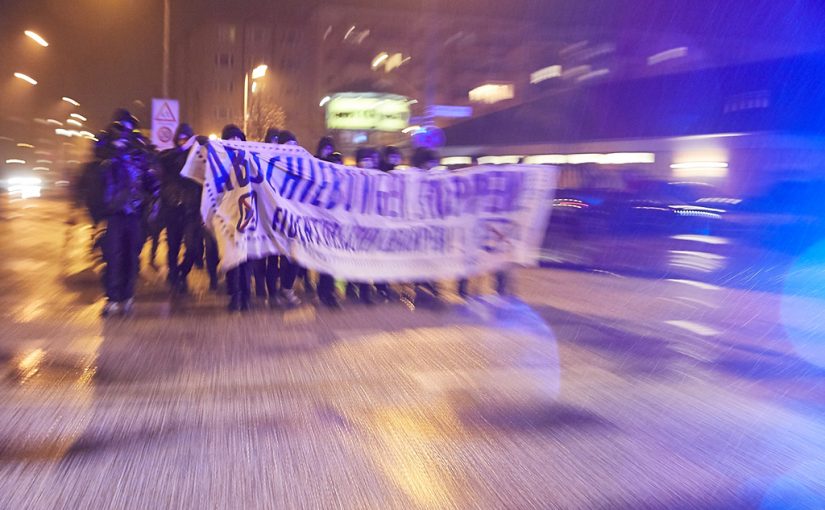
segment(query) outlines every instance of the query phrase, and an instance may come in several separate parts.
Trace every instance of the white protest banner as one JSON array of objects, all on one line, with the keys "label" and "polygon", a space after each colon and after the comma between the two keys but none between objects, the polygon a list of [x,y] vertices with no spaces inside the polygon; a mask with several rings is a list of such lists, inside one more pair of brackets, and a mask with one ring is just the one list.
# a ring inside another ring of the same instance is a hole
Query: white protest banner
[{"label": "white protest banner", "polygon": [[452,172],[412,172],[388,173],[333,164],[312,157],[305,149],[295,146],[229,141],[211,141],[202,146],[194,143],[182,174],[203,184],[202,217],[218,240],[223,270],[269,255],[283,254],[304,267],[352,281],[408,281],[458,278],[497,270],[511,264],[535,265],[548,219],[557,172],[552,166],[480,166]]}]

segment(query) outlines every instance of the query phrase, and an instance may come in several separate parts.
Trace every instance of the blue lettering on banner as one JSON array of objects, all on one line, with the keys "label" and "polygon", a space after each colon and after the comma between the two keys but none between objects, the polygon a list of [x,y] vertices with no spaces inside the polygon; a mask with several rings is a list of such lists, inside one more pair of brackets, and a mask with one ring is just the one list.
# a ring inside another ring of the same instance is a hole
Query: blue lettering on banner
[{"label": "blue lettering on banner", "polygon": [[[309,174],[308,177],[304,177],[305,184],[303,193],[300,196],[298,200],[302,203],[305,203],[308,196],[316,180],[316,176],[314,160],[309,160],[308,165]],[[303,158],[300,158],[301,166],[303,166]]]},{"label": "blue lettering on banner", "polygon": [[335,208],[343,197],[343,194],[341,190],[342,178],[341,171],[334,165],[329,165],[332,175],[332,188],[327,202],[325,208],[327,209],[331,209]]},{"label": "blue lettering on banner", "polygon": [[272,219],[272,227],[274,231],[305,244],[352,252],[386,252],[445,253],[448,248],[449,231],[445,226],[422,226],[399,228],[383,228],[354,225],[344,225],[331,220],[295,215],[280,207],[276,207]]},{"label": "blue lettering on banner", "polygon": [[[248,171],[249,175],[250,182],[255,184],[259,184],[263,182],[264,174],[262,170],[262,166],[259,153],[254,152],[250,152],[252,162]],[[254,175],[251,170],[253,167],[256,171]]]},{"label": "blue lettering on banner", "polygon": [[224,188],[228,191],[234,190],[229,173],[224,166],[213,146],[207,144],[207,159],[212,173],[214,186],[217,193],[220,194],[224,192]]},{"label": "blue lettering on banner", "polygon": [[286,157],[286,169],[282,183],[279,192],[280,195],[287,199],[292,199],[302,179],[302,167],[303,169],[302,159],[289,156]]},{"label": "blue lettering on banner", "polygon": [[248,186],[249,182],[248,168],[248,164],[245,151],[241,150],[237,150],[227,147],[226,151],[235,174],[237,182],[239,187],[243,187]]},{"label": "blue lettering on banner", "polygon": [[320,197],[321,195],[327,187],[328,183],[326,169],[324,168],[328,166],[324,161],[318,161],[317,166],[318,170],[321,176],[321,184],[316,186],[316,190],[315,194],[311,198],[310,204],[314,206],[321,206],[321,202]]}]

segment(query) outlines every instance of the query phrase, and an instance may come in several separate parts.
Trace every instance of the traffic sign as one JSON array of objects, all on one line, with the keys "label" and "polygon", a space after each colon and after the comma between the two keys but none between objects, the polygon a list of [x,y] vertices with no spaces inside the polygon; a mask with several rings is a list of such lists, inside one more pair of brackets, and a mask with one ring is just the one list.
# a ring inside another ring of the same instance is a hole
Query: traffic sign
[{"label": "traffic sign", "polygon": [[179,104],[177,100],[165,98],[158,99],[153,97],[152,102],[152,143],[160,150],[170,148],[174,146],[174,134],[177,129],[179,122]]}]

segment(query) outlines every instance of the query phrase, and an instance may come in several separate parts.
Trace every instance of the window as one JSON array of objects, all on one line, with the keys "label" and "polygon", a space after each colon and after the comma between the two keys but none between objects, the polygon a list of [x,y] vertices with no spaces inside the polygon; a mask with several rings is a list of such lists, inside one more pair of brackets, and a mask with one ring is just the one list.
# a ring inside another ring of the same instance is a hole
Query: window
[{"label": "window", "polygon": [[231,81],[223,81],[219,80],[214,82],[213,86],[214,92],[225,93],[230,93],[234,92],[234,82],[230,80]]},{"label": "window", "polygon": [[215,55],[215,66],[223,68],[230,68],[234,66],[234,55],[225,53]]},{"label": "window", "polygon": [[220,43],[227,44],[233,44],[236,39],[236,27],[233,25],[220,25],[218,28],[218,39]]},{"label": "window", "polygon": [[231,109],[224,106],[217,107],[217,105],[214,110],[214,115],[215,119],[222,121],[230,118],[232,114]]}]

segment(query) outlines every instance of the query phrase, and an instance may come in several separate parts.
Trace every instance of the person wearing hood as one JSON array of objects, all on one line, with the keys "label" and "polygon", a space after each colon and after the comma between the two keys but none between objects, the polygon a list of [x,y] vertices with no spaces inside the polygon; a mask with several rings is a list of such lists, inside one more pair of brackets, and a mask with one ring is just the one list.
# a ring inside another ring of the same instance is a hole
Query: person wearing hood
[{"label": "person wearing hood", "polygon": [[126,314],[132,311],[139,266],[139,256],[145,238],[141,222],[145,208],[157,197],[159,187],[155,176],[140,153],[141,149],[133,144],[130,128],[116,121],[110,127],[105,138],[105,144],[99,148],[98,154],[101,158],[100,167],[102,213],[107,223],[106,233],[103,242],[103,254],[105,263],[104,280],[107,300],[102,311],[102,316],[107,317],[119,312]]},{"label": "person wearing hood", "polygon": [[[180,175],[188,156],[187,142],[194,136],[194,131],[189,124],[181,123],[174,136],[174,147],[162,152],[160,158],[162,171],[161,182],[161,200],[164,222],[167,229],[167,259],[168,269],[167,280],[174,290],[182,294],[188,293],[187,276],[202,253],[200,232],[202,223],[200,216],[200,201],[202,189],[196,182]],[[210,279],[213,283],[217,278],[217,265],[215,260],[215,265],[209,264]],[[179,265],[179,256],[182,244],[186,246],[183,261]]]}]

